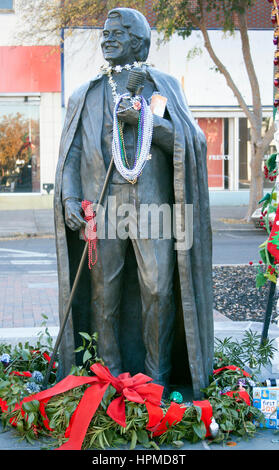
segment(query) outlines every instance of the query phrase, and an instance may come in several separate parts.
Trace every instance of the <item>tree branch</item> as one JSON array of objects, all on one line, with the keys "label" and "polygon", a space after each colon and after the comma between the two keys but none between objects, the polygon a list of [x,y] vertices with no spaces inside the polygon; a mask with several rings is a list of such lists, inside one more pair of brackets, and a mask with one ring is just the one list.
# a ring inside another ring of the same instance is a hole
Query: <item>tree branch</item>
[{"label": "tree branch", "polygon": [[250,82],[254,114],[258,122],[257,125],[257,129],[258,133],[261,133],[262,119],[262,110],[260,93],[260,89],[252,58],[250,49],[250,45],[247,26],[246,17],[245,13],[237,13],[238,20],[242,46],[242,52],[248,76]]},{"label": "tree branch", "polygon": [[275,131],[275,125],[273,120],[271,127],[270,125],[270,127],[265,133],[263,138],[262,141],[263,152],[265,152],[267,149],[271,141],[273,140]]},{"label": "tree branch", "polygon": [[208,52],[211,58],[217,67],[220,72],[225,78],[228,85],[233,92],[241,108],[250,122],[252,127],[256,128],[257,124],[256,120],[253,114],[249,109],[241,93],[228,70],[218,57],[214,51],[209,37],[206,25],[204,19],[203,10],[201,10],[202,19],[200,23],[196,17],[188,8],[187,14],[192,22],[201,32],[203,36],[204,40],[204,45]]}]

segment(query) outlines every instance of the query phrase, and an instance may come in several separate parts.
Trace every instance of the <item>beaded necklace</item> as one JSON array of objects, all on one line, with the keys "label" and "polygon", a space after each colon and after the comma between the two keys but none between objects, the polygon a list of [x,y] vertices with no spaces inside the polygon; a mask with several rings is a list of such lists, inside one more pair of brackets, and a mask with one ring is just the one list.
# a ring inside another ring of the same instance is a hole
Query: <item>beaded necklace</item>
[{"label": "beaded necklace", "polygon": [[133,184],[137,182],[137,179],[142,172],[147,160],[151,158],[150,153],[150,149],[152,137],[153,125],[153,115],[143,96],[137,97],[138,100],[141,106],[139,112],[138,127],[137,148],[133,166],[131,169],[127,160],[122,127],[118,120],[118,107],[121,101],[129,97],[129,92],[119,96],[114,108],[113,121],[112,153],[114,160],[115,166],[124,179]]},{"label": "beaded necklace", "polygon": [[[130,70],[135,67],[140,67],[144,65],[149,65],[145,62],[135,62],[132,64],[127,64],[123,66],[118,65],[114,66],[103,66],[101,69],[104,74],[108,75],[108,81],[111,87],[114,104],[113,119],[112,153],[115,165],[118,171],[122,176],[126,180],[133,184],[137,182],[137,179],[140,175],[147,161],[151,158],[150,149],[152,139],[153,123],[153,115],[143,96],[136,96],[132,98],[129,93],[122,94],[117,93],[117,85],[112,76],[112,72],[120,73],[123,69]],[[139,111],[138,126],[137,148],[133,166],[131,169],[127,159],[123,131],[123,127],[124,123],[118,121],[118,114],[131,108],[133,108]],[[119,105],[123,99],[130,99],[131,106],[122,111],[118,110]]]}]

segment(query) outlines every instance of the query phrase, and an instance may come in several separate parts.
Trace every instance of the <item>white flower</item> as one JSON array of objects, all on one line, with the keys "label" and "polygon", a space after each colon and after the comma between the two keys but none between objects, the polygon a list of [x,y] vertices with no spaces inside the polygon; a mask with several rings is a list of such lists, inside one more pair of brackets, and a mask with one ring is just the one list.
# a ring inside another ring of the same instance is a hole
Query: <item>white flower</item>
[{"label": "white flower", "polygon": [[0,361],[4,363],[9,363],[11,359],[9,354],[5,353],[3,353],[0,357]]},{"label": "white flower", "polygon": [[120,65],[116,65],[114,69],[116,73],[120,73],[122,71],[122,67]]},{"label": "white flower", "polygon": [[25,386],[26,390],[31,394],[40,392],[41,390],[40,386],[34,382],[28,382]]},{"label": "white flower", "polygon": [[38,383],[42,383],[43,381],[43,376],[41,372],[39,371],[34,371],[32,374],[32,378]]}]

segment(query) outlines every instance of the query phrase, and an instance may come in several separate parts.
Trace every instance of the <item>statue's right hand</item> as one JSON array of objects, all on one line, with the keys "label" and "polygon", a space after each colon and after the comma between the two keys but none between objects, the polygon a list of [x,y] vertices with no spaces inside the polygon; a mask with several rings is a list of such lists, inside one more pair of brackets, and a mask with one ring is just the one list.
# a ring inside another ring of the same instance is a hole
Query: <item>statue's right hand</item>
[{"label": "statue's right hand", "polygon": [[65,220],[66,224],[72,231],[76,231],[80,229],[82,227],[86,225],[86,223],[81,214],[82,214],[82,209],[81,202],[75,199],[67,199],[64,206],[65,208]]}]

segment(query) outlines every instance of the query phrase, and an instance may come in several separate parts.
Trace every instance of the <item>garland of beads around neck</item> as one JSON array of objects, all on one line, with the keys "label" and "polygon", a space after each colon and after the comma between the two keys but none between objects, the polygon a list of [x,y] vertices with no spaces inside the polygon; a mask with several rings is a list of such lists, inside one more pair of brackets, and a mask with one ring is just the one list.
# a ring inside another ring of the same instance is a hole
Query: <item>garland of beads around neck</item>
[{"label": "garland of beads around neck", "polygon": [[153,123],[153,115],[143,96],[138,97],[141,106],[139,111],[138,128],[137,148],[133,166],[131,169],[127,161],[124,141],[122,127],[118,120],[117,112],[120,102],[130,96],[128,92],[120,96],[114,107],[113,122],[112,154],[114,159],[115,166],[124,179],[133,184],[137,182],[137,179],[141,173],[148,159],[150,159],[150,148],[152,139]]},{"label": "garland of beads around neck", "polygon": [[[109,84],[111,86],[114,103],[113,122],[112,152],[114,159],[115,166],[124,179],[133,184],[137,182],[137,178],[142,172],[147,160],[151,158],[150,153],[150,149],[152,137],[153,125],[153,118],[152,113],[143,96],[138,96],[131,98],[129,93],[125,93],[121,95],[117,92],[117,85],[112,76],[112,72],[121,73],[122,70],[130,70],[133,68],[148,65],[146,62],[136,62],[132,64],[119,65],[113,66],[103,66],[101,69],[102,73],[107,75]],[[130,169],[126,154],[123,132],[123,123],[119,123],[117,114],[121,112],[117,109],[121,101],[128,98],[131,100],[131,107],[126,109],[134,108],[139,111],[138,128],[137,148],[133,167]]]}]

